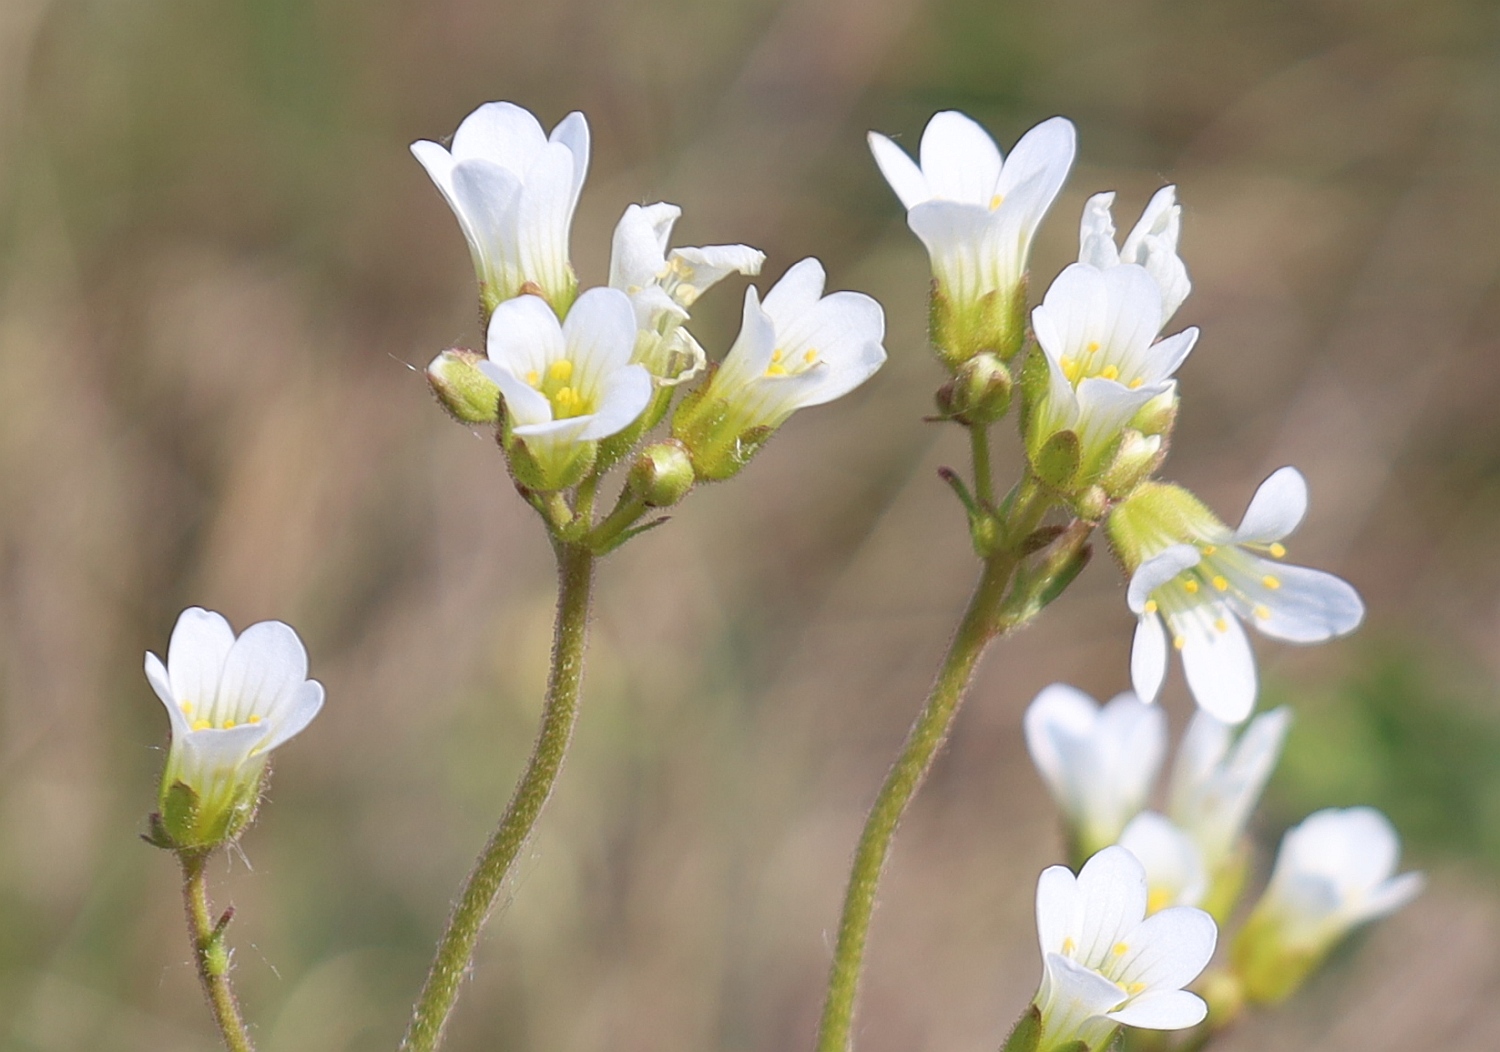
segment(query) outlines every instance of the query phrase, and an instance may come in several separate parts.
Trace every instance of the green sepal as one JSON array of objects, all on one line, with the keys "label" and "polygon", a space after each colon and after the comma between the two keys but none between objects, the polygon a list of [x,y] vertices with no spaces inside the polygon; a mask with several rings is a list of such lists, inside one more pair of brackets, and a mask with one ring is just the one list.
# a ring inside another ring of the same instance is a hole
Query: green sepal
[{"label": "green sepal", "polygon": [[173,848],[193,847],[198,839],[198,825],[200,814],[200,798],[195,789],[179,779],[164,788],[161,797],[160,823],[162,831]]},{"label": "green sepal", "polygon": [[161,813],[153,812],[147,819],[148,829],[146,833],[141,834],[141,839],[150,845],[166,850],[175,850],[176,846],[168,833]]},{"label": "green sepal", "polygon": [[1041,1014],[1039,1007],[1033,1003],[1016,1023],[1002,1048],[1001,1052],[1036,1052],[1042,1035]]},{"label": "green sepal", "polygon": [[509,412],[503,414],[500,442],[505,452],[512,477],[519,486],[536,493],[556,492],[577,485],[594,466],[598,453],[599,442],[594,441],[576,442],[570,455],[563,462],[545,465],[532,454],[523,437],[515,435]]},{"label": "green sepal", "polygon": [[1006,415],[1011,403],[1013,384],[1010,372],[997,356],[982,352],[961,365],[953,376],[937,392],[936,401],[942,417],[970,426],[986,426],[996,423]]},{"label": "green sepal", "polygon": [[1022,361],[1018,372],[1020,399],[1019,421],[1022,434],[1028,436],[1037,410],[1042,404],[1050,389],[1051,379],[1045,353],[1033,345]]},{"label": "green sepal", "polygon": [[933,281],[929,302],[929,338],[938,356],[950,370],[957,370],[961,365],[979,354],[994,353],[1002,362],[1009,362],[1024,347],[1026,335],[1026,279],[1024,275],[1014,288],[994,290],[968,303],[955,302],[937,280]]},{"label": "green sepal", "polygon": [[722,398],[707,398],[712,378],[711,374],[679,404],[673,416],[671,430],[673,436],[687,449],[696,476],[702,481],[722,481],[734,476],[749,462],[775,431],[773,427],[762,425],[746,429],[741,427],[730,404]]},{"label": "green sepal", "polygon": [[613,551],[633,538],[658,527],[664,524],[670,520],[670,516],[661,516],[653,520],[621,531],[613,537],[602,542],[592,549],[595,555],[601,556]]},{"label": "green sepal", "polygon": [[1081,453],[1079,436],[1073,430],[1062,430],[1051,435],[1031,457],[1032,468],[1041,481],[1052,488],[1066,492],[1073,487],[1079,470]]}]

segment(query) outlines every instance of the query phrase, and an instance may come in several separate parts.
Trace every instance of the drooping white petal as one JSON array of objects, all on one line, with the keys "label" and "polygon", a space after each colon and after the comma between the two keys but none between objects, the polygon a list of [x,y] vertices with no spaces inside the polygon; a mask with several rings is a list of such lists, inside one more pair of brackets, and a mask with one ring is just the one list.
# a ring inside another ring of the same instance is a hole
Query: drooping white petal
[{"label": "drooping white petal", "polygon": [[1134,998],[1122,1009],[1107,1014],[1108,1018],[1119,1024],[1144,1029],[1169,1030],[1184,1029],[1196,1026],[1207,1018],[1208,1006],[1197,994],[1181,989],[1151,991]]},{"label": "drooping white petal", "polygon": [[1169,653],[1167,636],[1160,617],[1156,613],[1148,614],[1142,613],[1138,618],[1137,627],[1133,637],[1130,664],[1130,670],[1133,689],[1144,702],[1154,702],[1158,696],[1165,679]]},{"label": "drooping white petal", "polygon": [[1306,513],[1308,504],[1308,492],[1305,479],[1295,467],[1285,466],[1272,473],[1258,488],[1233,536],[1236,543],[1267,543],[1281,540],[1293,532],[1301,522]]},{"label": "drooping white petal", "polygon": [[1181,332],[1162,339],[1151,346],[1140,374],[1145,383],[1155,384],[1172,377],[1185,361],[1195,346],[1200,331],[1195,327],[1189,327]]},{"label": "drooping white petal", "polygon": [[1294,565],[1269,566],[1278,585],[1275,590],[1261,593],[1261,616],[1252,616],[1251,620],[1262,634],[1292,643],[1316,643],[1347,634],[1363,622],[1365,607],[1357,591],[1343,579],[1322,571]]},{"label": "drooping white petal", "polygon": [[1184,670],[1189,687],[1199,705],[1225,722],[1237,724],[1244,721],[1253,708],[1257,690],[1257,678],[1253,652],[1240,622],[1226,606],[1215,603],[1170,619],[1170,626],[1182,641],[1181,650]]},{"label": "drooping white petal", "polygon": [[985,130],[970,118],[956,111],[942,111],[933,116],[926,127],[920,143],[921,170],[934,197],[992,208],[1001,174],[1002,162],[1000,153],[993,140]]},{"label": "drooping white petal", "polygon": [[886,136],[872,131],[868,133],[867,140],[877,165],[905,208],[910,209],[934,196],[920,168],[904,150]]},{"label": "drooping white petal", "polygon": [[692,286],[696,294],[700,294],[733,272],[753,276],[759,274],[765,259],[765,253],[746,245],[733,244],[681,248],[673,250],[670,258],[684,271],[683,282]]},{"label": "drooping white petal", "polygon": [[1138,614],[1143,612],[1152,592],[1174,579],[1185,570],[1198,564],[1202,558],[1198,549],[1189,544],[1178,544],[1170,547],[1143,562],[1132,576],[1127,589],[1127,603],[1130,610]]},{"label": "drooping white petal", "polygon": [[1370,890],[1359,905],[1351,913],[1351,922],[1363,923],[1392,913],[1412,900],[1424,889],[1426,882],[1425,875],[1416,871],[1392,877]]},{"label": "drooping white petal", "polygon": [[184,737],[180,743],[174,741],[173,747],[181,750],[180,765],[181,779],[203,797],[206,789],[211,789],[213,780],[230,776],[249,761],[256,748],[270,731],[266,724],[241,724],[229,729],[211,728],[194,731]]},{"label": "drooping white petal", "polygon": [[1081,462],[1086,469],[1095,466],[1136,413],[1152,399],[1166,390],[1165,385],[1145,385],[1132,389],[1113,380],[1087,376],[1076,386],[1076,394],[1078,419],[1074,427],[1079,437]]}]

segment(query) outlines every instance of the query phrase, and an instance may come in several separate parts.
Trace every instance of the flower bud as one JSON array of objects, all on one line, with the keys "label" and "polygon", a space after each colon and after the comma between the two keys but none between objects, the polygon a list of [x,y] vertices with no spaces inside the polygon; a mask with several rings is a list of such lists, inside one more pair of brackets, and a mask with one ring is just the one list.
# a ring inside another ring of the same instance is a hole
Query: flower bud
[{"label": "flower bud", "polygon": [[681,443],[670,440],[651,445],[643,450],[630,469],[626,485],[648,507],[659,508],[673,506],[684,498],[696,481],[690,457]]},{"label": "flower bud", "polygon": [[1100,484],[1110,497],[1118,499],[1126,496],[1150,475],[1160,462],[1162,454],[1162,437],[1158,434],[1147,436],[1138,431],[1128,429],[1123,432],[1119,446],[1111,462],[1100,479]]},{"label": "flower bud", "polygon": [[1009,408],[1012,390],[1012,378],[1004,363],[994,354],[986,352],[977,355],[961,365],[954,376],[937,391],[937,404],[943,414],[966,425],[983,426],[995,423],[1004,417]]},{"label": "flower bud", "polygon": [[1146,436],[1156,436],[1169,437],[1175,424],[1179,403],[1177,389],[1175,381],[1170,384],[1167,390],[1154,397],[1143,405],[1130,421],[1128,426]]},{"label": "flower bud", "polygon": [[484,360],[484,356],[462,348],[453,348],[442,352],[431,361],[426,370],[426,377],[433,392],[439,402],[456,421],[465,424],[494,424],[499,418],[500,387],[478,368],[478,362]]}]

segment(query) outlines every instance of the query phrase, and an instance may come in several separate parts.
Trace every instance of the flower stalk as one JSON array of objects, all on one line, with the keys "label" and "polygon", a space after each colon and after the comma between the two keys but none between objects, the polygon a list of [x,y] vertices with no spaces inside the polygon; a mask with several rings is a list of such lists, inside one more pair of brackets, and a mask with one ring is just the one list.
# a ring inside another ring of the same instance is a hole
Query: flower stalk
[{"label": "flower stalk", "polygon": [[551,666],[540,731],[530,760],[501,821],[484,848],[464,886],[437,950],[401,1047],[402,1052],[431,1052],[438,1047],[473,957],[480,934],[501,889],[555,785],[576,721],[581,688],[595,554],[586,546],[556,540],[559,588]]},{"label": "flower stalk", "polygon": [[187,920],[194,953],[194,961],[202,987],[227,1049],[231,1052],[253,1052],[254,1048],[239,1010],[229,977],[231,955],[224,943],[224,931],[234,912],[227,909],[216,924],[213,920],[206,889],[205,868],[212,851],[185,850],[178,853],[183,872],[183,893]]}]

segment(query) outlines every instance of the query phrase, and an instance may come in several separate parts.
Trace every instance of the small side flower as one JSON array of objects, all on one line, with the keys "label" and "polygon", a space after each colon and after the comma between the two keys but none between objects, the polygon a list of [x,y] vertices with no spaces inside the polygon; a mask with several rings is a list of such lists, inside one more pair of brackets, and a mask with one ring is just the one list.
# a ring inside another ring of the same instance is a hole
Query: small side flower
[{"label": "small side flower", "polygon": [[1358,807],[1318,811],[1285,834],[1269,885],[1234,943],[1233,962],[1249,1001],[1272,1004],[1288,997],[1354,927],[1398,910],[1419,893],[1425,880],[1419,872],[1394,876],[1399,856],[1399,839],[1389,820],[1374,808]]},{"label": "small side flower", "polygon": [[1163,759],[1166,745],[1166,718],[1158,707],[1144,704],[1132,693],[1122,693],[1101,708],[1088,694],[1061,682],[1043,689],[1027,709],[1023,723],[1029,753],[1065,817],[1074,858],[1080,861],[1117,840],[1128,823],[1144,809]]},{"label": "small side flower", "polygon": [[280,621],[265,621],[251,626],[237,638],[223,616],[194,606],[181,613],[170,640],[165,663],[152,652],[145,656],[145,673],[171,721],[171,743],[161,785],[160,810],[153,823],[160,844],[177,850],[205,851],[236,838],[254,816],[270,752],[303,730],[322,708],[325,693],[320,683],[307,679],[307,655],[295,631]]},{"label": "small side flower", "polygon": [[792,266],[760,302],[755,287],[746,289],[742,326],[734,345],[708,381],[680,404],[671,423],[674,436],[689,450],[698,478],[719,481],[733,476],[796,410],[826,403],[850,392],[876,372],[885,360],[883,310],[873,298],[853,291],[823,295],[826,277],[820,261],[809,257]]},{"label": "small side flower", "polygon": [[1147,913],[1152,914],[1173,906],[1200,906],[1209,887],[1201,852],[1191,836],[1165,816],[1155,811],[1144,811],[1132,818],[1117,842],[1132,853],[1142,865],[1147,876],[1148,892]]},{"label": "small side flower", "polygon": [[1161,291],[1163,324],[1170,319],[1191,291],[1191,285],[1185,265],[1178,254],[1182,210],[1176,201],[1174,186],[1166,186],[1156,192],[1146,206],[1140,219],[1120,247],[1116,246],[1112,210],[1115,194],[1111,192],[1096,194],[1086,202],[1081,220],[1079,262],[1105,269],[1124,264],[1140,265],[1151,275]]}]

